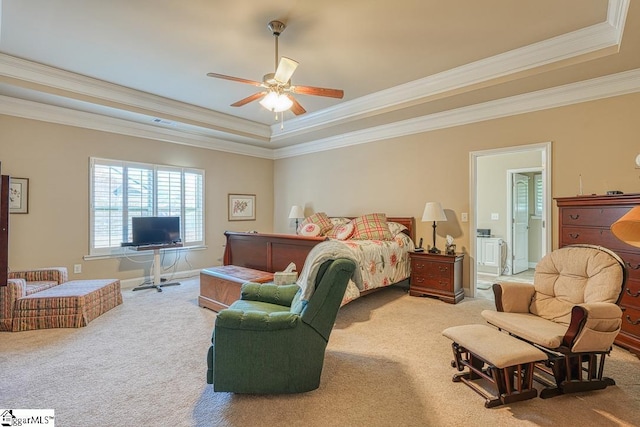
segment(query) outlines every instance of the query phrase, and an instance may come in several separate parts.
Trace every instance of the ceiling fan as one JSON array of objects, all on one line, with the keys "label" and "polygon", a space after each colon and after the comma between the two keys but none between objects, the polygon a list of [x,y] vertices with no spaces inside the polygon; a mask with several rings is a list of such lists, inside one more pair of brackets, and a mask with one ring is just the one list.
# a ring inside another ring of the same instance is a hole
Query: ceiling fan
[{"label": "ceiling fan", "polygon": [[232,107],[240,107],[261,98],[260,104],[269,110],[277,113],[291,109],[296,116],[307,112],[291,94],[299,94],[321,96],[341,99],[344,95],[343,90],[317,87],[292,85],[291,78],[299,63],[289,58],[283,57],[278,60],[278,38],[287,26],[283,23],[276,20],[269,22],[268,26],[275,38],[275,62],[276,68],[275,73],[265,74],[261,82],[215,73],[208,73],[207,76],[248,84],[263,88],[263,90],[231,104]]}]

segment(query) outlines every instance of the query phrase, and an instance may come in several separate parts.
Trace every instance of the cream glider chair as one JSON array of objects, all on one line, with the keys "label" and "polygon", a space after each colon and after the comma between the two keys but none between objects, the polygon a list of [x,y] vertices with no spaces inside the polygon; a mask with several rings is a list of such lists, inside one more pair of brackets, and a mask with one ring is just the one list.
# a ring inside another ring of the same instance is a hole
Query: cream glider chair
[{"label": "cream glider chair", "polygon": [[621,328],[623,311],[616,304],[621,294],[626,276],[624,265],[618,256],[605,248],[587,245],[563,247],[548,254],[537,264],[533,285],[520,283],[502,283],[493,285],[497,311],[483,310],[482,315],[488,323],[543,350],[548,356],[547,360],[536,365],[536,380],[548,387],[540,393],[540,397],[545,398],[565,393],[602,389],[615,384],[614,379],[602,377],[605,357],[611,350],[614,340]]}]

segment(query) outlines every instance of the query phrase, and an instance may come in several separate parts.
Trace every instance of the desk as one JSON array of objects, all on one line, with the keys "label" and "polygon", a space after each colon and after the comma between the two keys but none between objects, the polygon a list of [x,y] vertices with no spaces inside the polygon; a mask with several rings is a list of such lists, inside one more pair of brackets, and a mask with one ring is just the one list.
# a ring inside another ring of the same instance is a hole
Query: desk
[{"label": "desk", "polygon": [[162,292],[162,287],[180,285],[180,282],[162,283],[161,280],[161,267],[160,250],[165,249],[183,247],[182,243],[173,243],[171,244],[155,245],[139,246],[135,247],[136,251],[154,250],[154,259],[153,263],[154,267],[153,280],[153,284],[143,284],[134,288],[133,291],[155,288],[158,292]]}]

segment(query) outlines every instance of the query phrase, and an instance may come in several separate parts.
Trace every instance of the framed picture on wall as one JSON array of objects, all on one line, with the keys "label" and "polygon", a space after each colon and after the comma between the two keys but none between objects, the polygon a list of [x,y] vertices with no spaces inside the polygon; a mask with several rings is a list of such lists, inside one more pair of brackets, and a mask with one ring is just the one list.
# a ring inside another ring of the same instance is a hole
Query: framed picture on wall
[{"label": "framed picture on wall", "polygon": [[228,194],[228,221],[238,221],[255,220],[256,196],[253,194]]},{"label": "framed picture on wall", "polygon": [[29,178],[19,178],[11,177],[9,187],[9,213],[28,214]]}]

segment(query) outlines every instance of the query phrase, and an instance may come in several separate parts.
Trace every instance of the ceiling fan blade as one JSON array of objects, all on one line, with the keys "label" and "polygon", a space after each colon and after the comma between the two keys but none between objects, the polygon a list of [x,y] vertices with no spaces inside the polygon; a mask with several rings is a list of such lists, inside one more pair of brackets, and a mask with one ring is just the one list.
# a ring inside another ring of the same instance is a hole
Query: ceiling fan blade
[{"label": "ceiling fan blade", "polygon": [[259,92],[249,96],[243,99],[232,104],[230,105],[233,107],[240,107],[245,105],[264,96],[264,95],[268,92],[264,91],[263,92]]},{"label": "ceiling fan blade", "polygon": [[248,84],[256,86],[260,86],[263,84],[260,82],[246,79],[215,73],[207,73],[207,76],[222,79]]},{"label": "ceiling fan blade", "polygon": [[343,90],[326,88],[315,87],[307,86],[292,86],[290,90],[294,93],[309,95],[329,97],[342,99],[344,95]]},{"label": "ceiling fan blade", "polygon": [[286,84],[291,78],[299,63],[289,58],[285,57],[281,57],[277,68],[275,73],[274,78],[278,83],[282,84]]},{"label": "ceiling fan blade", "polygon": [[296,115],[300,115],[306,113],[306,111],[296,99],[292,96],[288,94],[287,93],[287,97],[293,102],[293,104],[290,110]]}]

